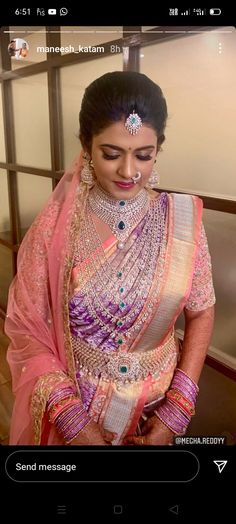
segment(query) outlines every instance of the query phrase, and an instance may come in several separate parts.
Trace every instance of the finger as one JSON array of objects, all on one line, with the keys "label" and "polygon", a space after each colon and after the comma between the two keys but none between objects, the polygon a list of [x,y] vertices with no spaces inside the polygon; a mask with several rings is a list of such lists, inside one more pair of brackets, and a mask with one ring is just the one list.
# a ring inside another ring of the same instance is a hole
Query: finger
[{"label": "finger", "polygon": [[110,441],[114,440],[117,436],[118,435],[114,432],[112,432],[105,430],[103,430],[102,433],[103,437],[105,440]]},{"label": "finger", "polygon": [[102,437],[104,438],[104,440],[107,444],[111,444],[113,442],[114,438],[107,438],[106,436]]},{"label": "finger", "polygon": [[123,442],[126,445],[136,445],[141,446],[145,445],[145,437],[143,436],[138,437],[132,436],[130,437],[126,437]]}]

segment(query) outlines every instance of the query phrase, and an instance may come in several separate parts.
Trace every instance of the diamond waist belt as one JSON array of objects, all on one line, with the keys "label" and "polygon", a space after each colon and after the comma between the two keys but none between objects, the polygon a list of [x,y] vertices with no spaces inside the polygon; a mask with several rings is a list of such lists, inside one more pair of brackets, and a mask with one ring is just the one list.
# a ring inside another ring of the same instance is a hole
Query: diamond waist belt
[{"label": "diamond waist belt", "polygon": [[175,361],[178,349],[173,332],[165,344],[154,349],[143,353],[133,352],[128,353],[120,352],[107,354],[98,349],[92,347],[81,339],[72,337],[72,345],[77,369],[84,373],[109,381],[127,383],[146,379],[150,374],[157,380],[161,372],[167,369],[169,365]]}]

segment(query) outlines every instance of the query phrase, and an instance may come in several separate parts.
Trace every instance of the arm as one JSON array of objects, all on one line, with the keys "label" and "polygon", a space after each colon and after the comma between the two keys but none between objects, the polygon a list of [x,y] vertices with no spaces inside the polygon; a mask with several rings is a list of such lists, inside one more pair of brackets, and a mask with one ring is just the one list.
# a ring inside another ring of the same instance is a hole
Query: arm
[{"label": "arm", "polygon": [[115,435],[100,428],[98,424],[92,420],[84,407],[81,399],[76,393],[74,389],[69,383],[64,382],[54,389],[50,395],[47,404],[47,409],[49,421],[56,429],[63,439],[65,444],[70,445],[106,445],[106,443],[112,441]]},{"label": "arm", "polygon": [[[214,320],[214,305],[205,310],[199,311],[192,311],[185,309],[185,331],[180,361],[178,365],[178,368],[185,372],[196,384],[199,379],[204,363],[207,351],[212,333]],[[162,423],[162,421],[155,416],[152,416],[144,425],[142,433],[143,435],[143,444],[156,445],[167,445],[172,443],[174,434],[171,430]],[[140,444],[140,437],[132,437],[127,438],[124,442],[126,444]]]},{"label": "arm", "polygon": [[199,311],[191,311],[186,309],[184,310],[185,318],[185,330],[181,358],[178,367],[188,374],[193,381],[197,383],[199,379],[209,345],[212,334],[214,321],[214,305],[205,310]]}]

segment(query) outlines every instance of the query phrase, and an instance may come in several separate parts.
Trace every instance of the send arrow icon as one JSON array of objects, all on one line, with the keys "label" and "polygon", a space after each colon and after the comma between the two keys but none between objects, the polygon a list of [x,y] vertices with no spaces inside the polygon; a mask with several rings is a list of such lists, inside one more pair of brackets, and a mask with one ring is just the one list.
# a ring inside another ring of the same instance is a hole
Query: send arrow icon
[{"label": "send arrow icon", "polygon": [[219,472],[219,473],[223,473],[222,472],[228,461],[226,460],[214,460],[213,462],[215,463],[218,468]]}]

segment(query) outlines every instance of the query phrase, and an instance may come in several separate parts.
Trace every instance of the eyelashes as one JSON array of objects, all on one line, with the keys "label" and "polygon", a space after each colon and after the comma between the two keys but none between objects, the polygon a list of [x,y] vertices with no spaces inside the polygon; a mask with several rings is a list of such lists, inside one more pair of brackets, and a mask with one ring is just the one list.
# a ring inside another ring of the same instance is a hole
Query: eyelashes
[{"label": "eyelashes", "polygon": [[118,158],[120,156],[118,155],[109,155],[105,153],[103,153],[103,158],[107,160],[114,160]]},{"label": "eyelashes", "polygon": [[141,160],[145,161],[152,160],[152,157],[149,155],[143,156],[137,155],[137,157],[140,161]]},{"label": "eyelashes", "polygon": [[[119,158],[119,155],[109,155],[104,152],[103,153],[103,158],[107,160],[115,160]],[[139,160],[144,161],[152,160],[152,157],[149,155],[144,156],[138,155],[136,155]]]}]

